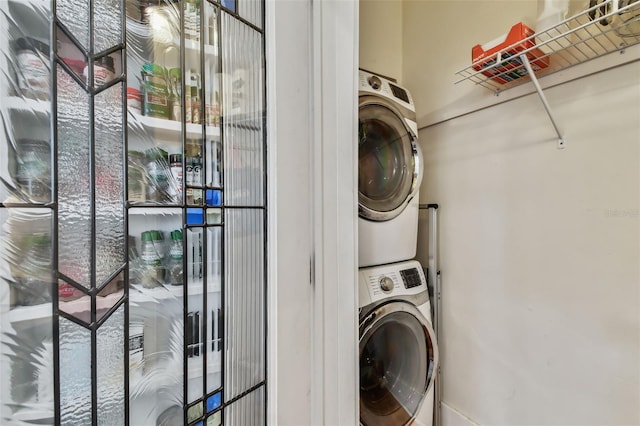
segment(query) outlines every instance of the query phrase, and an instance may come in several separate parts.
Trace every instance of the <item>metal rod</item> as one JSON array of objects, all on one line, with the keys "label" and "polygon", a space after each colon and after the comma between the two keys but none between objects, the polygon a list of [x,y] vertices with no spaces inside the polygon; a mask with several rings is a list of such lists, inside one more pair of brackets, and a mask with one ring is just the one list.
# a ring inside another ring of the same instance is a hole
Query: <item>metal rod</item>
[{"label": "metal rod", "polygon": [[558,147],[563,149],[564,145],[564,140],[560,131],[555,121],[549,105],[540,85],[538,80],[532,68],[528,58],[526,54],[522,54],[520,57],[539,96],[547,114],[553,126],[558,137]]},{"label": "metal rod", "polygon": [[[438,240],[437,207],[429,206],[429,274],[434,287],[434,310],[433,315],[434,329],[436,333],[436,338],[438,342],[440,338],[440,294],[439,285]],[[441,397],[440,386],[441,382],[440,373],[440,366],[438,365],[435,373],[434,392],[434,426],[441,426]],[[442,356],[438,358],[442,361]]]},{"label": "metal rod", "polygon": [[[438,254],[438,218],[437,213],[439,208],[439,204],[420,204],[419,209],[423,210],[428,209],[428,266],[427,270],[428,276],[428,281],[433,287],[432,308],[433,306],[432,319],[433,326],[436,336],[436,344],[440,341],[441,331],[440,332],[441,316],[441,300],[440,277]],[[441,387],[441,369],[439,364],[434,373],[434,399],[433,422],[434,426],[441,426],[441,402],[442,398]],[[439,357],[441,365],[443,357]]]}]

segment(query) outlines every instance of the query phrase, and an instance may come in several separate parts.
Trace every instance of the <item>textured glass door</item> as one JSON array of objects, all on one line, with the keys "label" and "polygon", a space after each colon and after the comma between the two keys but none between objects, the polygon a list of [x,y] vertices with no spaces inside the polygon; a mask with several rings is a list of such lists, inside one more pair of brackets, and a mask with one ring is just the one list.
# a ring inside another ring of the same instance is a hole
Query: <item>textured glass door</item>
[{"label": "textured glass door", "polygon": [[263,0],[59,0],[0,0],[0,165],[0,420],[0,424],[121,425],[265,425],[266,337],[266,174]]}]

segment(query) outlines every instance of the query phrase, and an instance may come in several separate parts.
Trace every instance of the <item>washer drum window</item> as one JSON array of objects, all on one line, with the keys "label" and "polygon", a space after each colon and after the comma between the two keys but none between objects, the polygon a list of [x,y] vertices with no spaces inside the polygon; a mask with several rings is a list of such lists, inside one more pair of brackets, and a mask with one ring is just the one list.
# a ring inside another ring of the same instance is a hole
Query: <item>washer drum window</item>
[{"label": "washer drum window", "polygon": [[430,325],[415,307],[405,302],[393,302],[377,308],[362,321],[360,327],[360,424],[366,426],[406,425],[415,418],[432,383],[437,362],[437,349],[433,343],[435,338],[433,331]]}]

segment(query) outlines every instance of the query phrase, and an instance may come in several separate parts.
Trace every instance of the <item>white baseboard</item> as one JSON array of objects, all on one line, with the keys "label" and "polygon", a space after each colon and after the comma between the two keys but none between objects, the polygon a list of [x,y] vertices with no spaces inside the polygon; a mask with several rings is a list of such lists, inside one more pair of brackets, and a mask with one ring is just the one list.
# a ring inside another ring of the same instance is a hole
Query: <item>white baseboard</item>
[{"label": "white baseboard", "polygon": [[441,403],[441,420],[442,426],[479,426],[479,425],[453,408],[444,403]]}]

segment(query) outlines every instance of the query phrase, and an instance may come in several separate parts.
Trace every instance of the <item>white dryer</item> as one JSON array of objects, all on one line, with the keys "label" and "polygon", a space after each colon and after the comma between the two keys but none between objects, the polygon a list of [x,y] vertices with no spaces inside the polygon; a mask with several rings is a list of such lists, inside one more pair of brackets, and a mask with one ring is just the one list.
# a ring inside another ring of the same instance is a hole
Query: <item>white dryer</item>
[{"label": "white dryer", "polygon": [[435,334],[432,327],[430,301],[425,275],[418,261],[407,261],[359,270],[359,300],[360,426],[401,426],[408,425],[433,426],[434,380],[438,364],[438,349]]},{"label": "white dryer", "polygon": [[418,194],[422,176],[422,155],[417,143],[417,129],[415,108],[409,91],[388,80],[361,70],[359,74],[359,139],[358,143],[359,161],[358,167],[359,241],[359,267],[385,264],[414,258],[416,254],[419,203]]}]

